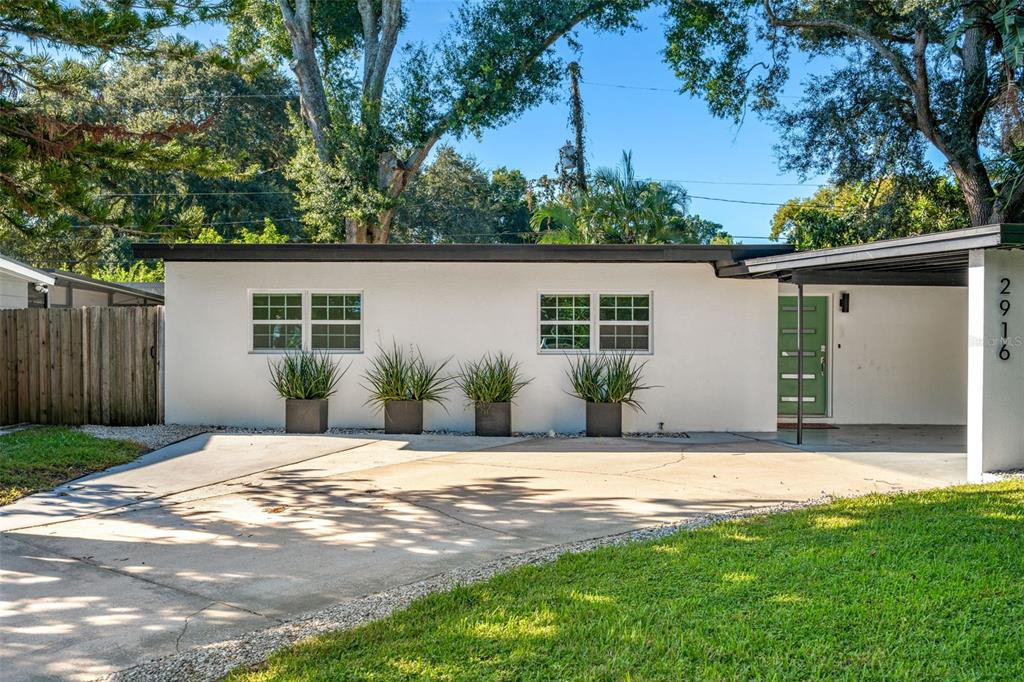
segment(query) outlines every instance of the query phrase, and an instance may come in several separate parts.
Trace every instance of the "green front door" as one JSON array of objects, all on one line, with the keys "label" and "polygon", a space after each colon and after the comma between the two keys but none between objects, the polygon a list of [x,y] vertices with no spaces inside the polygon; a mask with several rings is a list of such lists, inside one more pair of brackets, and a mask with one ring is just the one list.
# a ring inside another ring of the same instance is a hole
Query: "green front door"
[{"label": "green front door", "polygon": [[[805,296],[803,315],[803,398],[805,415],[822,416],[827,415],[827,374],[828,320],[829,298],[820,296]],[[797,298],[793,296],[781,296],[779,302],[778,415],[796,415],[798,395],[797,373],[798,369]]]}]

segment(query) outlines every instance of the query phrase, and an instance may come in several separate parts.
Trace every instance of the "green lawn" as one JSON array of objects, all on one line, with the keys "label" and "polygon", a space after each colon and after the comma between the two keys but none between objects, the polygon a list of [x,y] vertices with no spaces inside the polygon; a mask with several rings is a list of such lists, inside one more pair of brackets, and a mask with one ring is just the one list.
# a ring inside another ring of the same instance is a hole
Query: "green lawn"
[{"label": "green lawn", "polygon": [[388,619],[353,630],[319,637],[277,654],[258,671],[235,671],[229,681],[310,680],[806,680],[811,679],[1024,680],[1024,481],[893,496],[874,496],[843,501],[796,512],[725,523],[659,540],[563,557],[553,564],[516,570],[480,584],[424,598]]},{"label": "green lawn", "polygon": [[40,427],[22,430],[0,437],[0,505],[8,504],[33,492],[50,489],[63,482],[137,458],[144,449],[140,444],[128,441],[102,439],[63,427]]}]

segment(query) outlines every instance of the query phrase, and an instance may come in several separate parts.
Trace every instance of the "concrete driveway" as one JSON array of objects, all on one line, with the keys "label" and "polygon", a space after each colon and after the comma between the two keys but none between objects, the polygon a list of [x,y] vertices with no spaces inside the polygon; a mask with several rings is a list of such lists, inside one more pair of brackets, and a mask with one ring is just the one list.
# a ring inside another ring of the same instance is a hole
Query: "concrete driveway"
[{"label": "concrete driveway", "polygon": [[147,455],[138,461],[17,502],[0,513],[0,669],[4,680],[91,678],[191,647],[277,624],[297,615],[460,567],[478,565],[524,551],[703,515],[834,495],[926,488],[963,482],[966,456],[956,434],[903,433],[905,443],[887,446],[869,433],[858,443],[854,432],[801,449],[740,434],[696,434],[676,440],[558,439],[525,440],[427,436],[391,440],[326,436],[202,435]]}]

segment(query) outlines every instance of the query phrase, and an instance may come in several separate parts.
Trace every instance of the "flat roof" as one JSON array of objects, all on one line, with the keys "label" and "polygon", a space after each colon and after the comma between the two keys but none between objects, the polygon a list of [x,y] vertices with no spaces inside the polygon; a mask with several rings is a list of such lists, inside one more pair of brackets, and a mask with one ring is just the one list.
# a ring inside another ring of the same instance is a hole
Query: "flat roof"
[{"label": "flat roof", "polygon": [[487,244],[380,244],[168,244],[138,243],[131,245],[136,258],[172,261],[236,261],[243,262],[286,261],[405,262],[664,262],[735,263],[745,259],[778,255],[792,251],[793,247],[783,244],[759,245],[625,245],[612,244],[590,245]]},{"label": "flat roof", "polygon": [[965,285],[969,251],[979,249],[1024,247],[1024,224],[995,224],[842,247],[750,258],[734,266],[727,266],[719,270],[719,275],[726,277],[771,278],[807,283],[832,283]]}]

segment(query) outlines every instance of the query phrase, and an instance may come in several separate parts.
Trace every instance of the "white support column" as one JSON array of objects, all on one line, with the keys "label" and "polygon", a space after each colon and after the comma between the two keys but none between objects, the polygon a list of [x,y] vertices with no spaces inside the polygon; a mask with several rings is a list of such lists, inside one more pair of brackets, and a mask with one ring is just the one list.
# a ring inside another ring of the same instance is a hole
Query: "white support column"
[{"label": "white support column", "polygon": [[994,250],[978,250],[970,252],[968,304],[968,480],[982,483],[990,472],[1024,468],[1024,251]]}]

